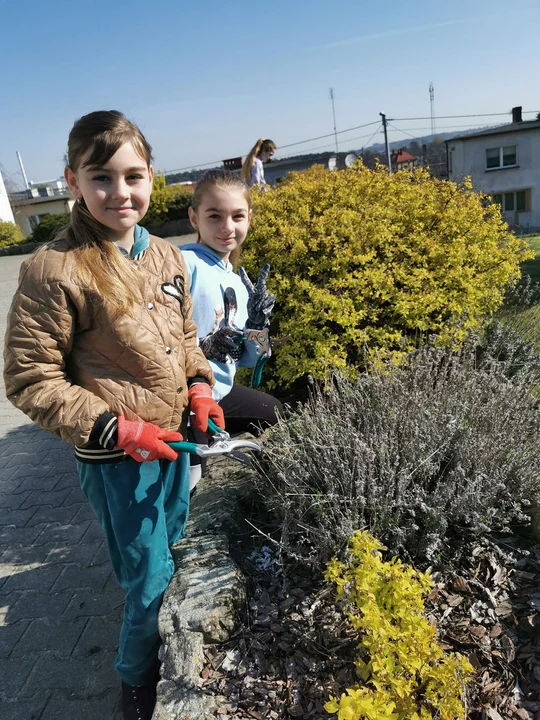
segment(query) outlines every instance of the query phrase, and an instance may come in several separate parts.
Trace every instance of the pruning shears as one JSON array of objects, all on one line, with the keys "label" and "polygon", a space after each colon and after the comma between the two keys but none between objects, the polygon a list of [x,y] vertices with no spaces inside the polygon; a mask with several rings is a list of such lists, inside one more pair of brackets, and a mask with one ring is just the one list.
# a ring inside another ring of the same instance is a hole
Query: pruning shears
[{"label": "pruning shears", "polygon": [[208,431],[213,435],[208,444],[201,444],[188,441],[173,442],[167,443],[171,448],[179,452],[186,452],[191,454],[195,454],[203,458],[225,455],[242,463],[250,467],[252,458],[239,450],[245,449],[260,452],[260,446],[252,441],[239,439],[238,440],[232,439],[228,433],[220,428],[209,418],[208,425]]}]

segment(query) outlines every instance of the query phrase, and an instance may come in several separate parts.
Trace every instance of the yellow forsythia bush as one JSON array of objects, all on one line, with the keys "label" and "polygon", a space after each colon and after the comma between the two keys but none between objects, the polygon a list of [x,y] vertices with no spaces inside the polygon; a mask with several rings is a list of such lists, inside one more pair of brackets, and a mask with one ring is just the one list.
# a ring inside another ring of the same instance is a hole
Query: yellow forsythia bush
[{"label": "yellow forsythia bush", "polygon": [[0,247],[19,243],[24,240],[23,234],[18,226],[12,222],[0,220]]},{"label": "yellow forsythia bush", "polygon": [[176,220],[188,217],[187,210],[190,204],[193,192],[192,188],[188,186],[178,185],[167,185],[164,175],[157,173],[154,179],[150,204],[147,212],[142,223],[143,226],[158,226],[169,220]]},{"label": "yellow forsythia bush", "polygon": [[344,563],[334,558],[328,565],[325,577],[336,585],[338,600],[345,601],[349,620],[360,636],[360,656],[356,662],[357,670],[362,682],[348,689],[339,698],[331,697],[324,707],[331,714],[337,713],[338,720],[462,720],[466,716],[461,698],[465,684],[472,676],[473,668],[463,656],[453,653],[444,653],[437,641],[436,631],[423,614],[424,608],[423,595],[433,586],[429,574],[418,572],[395,558],[388,562],[382,561],[381,550],[385,549],[369,532],[361,531],[352,536],[349,548],[350,559]]},{"label": "yellow forsythia bush", "polygon": [[431,178],[425,170],[404,171],[389,175],[384,166],[370,171],[360,161],[352,168],[332,173],[317,165],[306,171],[292,174],[267,192],[253,190],[254,213],[252,225],[243,250],[242,264],[256,277],[265,261],[273,265],[268,286],[277,296],[272,335],[288,339],[275,355],[273,383],[285,387],[307,373],[322,379],[330,367],[351,375],[362,365],[365,349],[404,352],[412,348],[420,333],[437,333],[443,341],[459,341],[469,327],[478,327],[481,317],[499,308],[507,285],[519,278],[519,262],[531,256],[526,243],[509,232],[498,207],[471,190],[471,186]]}]

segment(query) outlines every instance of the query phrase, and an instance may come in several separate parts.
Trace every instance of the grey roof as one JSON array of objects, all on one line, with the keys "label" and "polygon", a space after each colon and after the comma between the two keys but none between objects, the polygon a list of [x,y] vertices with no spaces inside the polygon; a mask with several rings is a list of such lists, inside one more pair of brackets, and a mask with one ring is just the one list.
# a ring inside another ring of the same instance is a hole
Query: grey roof
[{"label": "grey roof", "polygon": [[515,123],[511,123],[468,134],[461,135],[453,137],[444,142],[451,142],[457,140],[467,140],[485,136],[497,135],[505,133],[520,132],[527,130],[535,130],[540,129],[540,120],[535,120],[531,121],[524,121]]}]

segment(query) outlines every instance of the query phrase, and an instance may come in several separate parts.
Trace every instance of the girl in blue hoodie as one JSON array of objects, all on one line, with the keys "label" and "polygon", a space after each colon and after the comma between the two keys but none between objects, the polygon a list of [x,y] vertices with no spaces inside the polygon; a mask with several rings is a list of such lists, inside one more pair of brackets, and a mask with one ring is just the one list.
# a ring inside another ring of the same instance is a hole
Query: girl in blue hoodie
[{"label": "girl in blue hoodie", "polygon": [[[266,288],[269,266],[265,266],[254,287],[242,267],[237,275],[233,268],[238,262],[241,246],[246,237],[251,220],[251,201],[248,186],[232,172],[219,169],[206,172],[196,185],[189,213],[191,223],[198,233],[198,243],[180,246],[190,277],[190,291],[193,302],[193,318],[197,326],[200,347],[211,365],[216,381],[213,391],[214,399],[218,401],[224,412],[227,432],[233,433],[264,428],[274,424],[281,406],[279,401],[267,394],[233,383],[238,366],[254,367],[258,359],[256,340],[245,340],[247,330],[267,330],[275,298]],[[200,478],[200,467],[192,466],[192,488]],[[192,455],[192,462],[200,460]]]}]

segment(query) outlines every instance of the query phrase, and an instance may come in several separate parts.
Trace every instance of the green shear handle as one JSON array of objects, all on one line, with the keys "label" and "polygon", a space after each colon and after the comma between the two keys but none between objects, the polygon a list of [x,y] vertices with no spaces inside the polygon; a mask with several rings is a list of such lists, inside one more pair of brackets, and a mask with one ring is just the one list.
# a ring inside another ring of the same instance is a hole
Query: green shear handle
[{"label": "green shear handle", "polygon": [[233,440],[228,433],[220,428],[209,418],[208,425],[208,431],[212,433],[211,445],[201,444],[185,441],[168,443],[171,448],[179,452],[185,452],[203,457],[210,457],[229,454],[232,458],[236,459],[245,464],[249,464],[249,460],[248,456],[242,456],[242,452],[236,452],[243,449],[249,449],[257,452],[261,450],[258,444],[248,440]]}]

